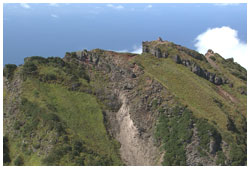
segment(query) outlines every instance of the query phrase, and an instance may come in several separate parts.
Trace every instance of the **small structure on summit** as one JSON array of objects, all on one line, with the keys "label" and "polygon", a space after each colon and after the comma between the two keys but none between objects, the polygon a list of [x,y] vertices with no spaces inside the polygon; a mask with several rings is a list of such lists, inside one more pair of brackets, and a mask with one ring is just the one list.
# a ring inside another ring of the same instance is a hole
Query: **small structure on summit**
[{"label": "small structure on summit", "polygon": [[163,42],[162,38],[160,37],[158,37],[158,41]]},{"label": "small structure on summit", "polygon": [[208,55],[213,55],[214,53],[215,52],[211,49],[208,49],[207,52]]},{"label": "small structure on summit", "polygon": [[212,49],[208,49],[207,54],[206,52],[205,57],[208,57],[209,59],[209,57],[214,55],[214,51]]},{"label": "small structure on summit", "polygon": [[207,53],[210,54],[214,54],[214,51],[212,49],[208,49]]}]

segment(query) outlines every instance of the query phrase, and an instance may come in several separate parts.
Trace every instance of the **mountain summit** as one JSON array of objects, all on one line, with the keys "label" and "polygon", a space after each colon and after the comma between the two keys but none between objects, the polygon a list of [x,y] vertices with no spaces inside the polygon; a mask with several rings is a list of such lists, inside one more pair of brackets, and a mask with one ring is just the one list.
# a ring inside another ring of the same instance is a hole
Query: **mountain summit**
[{"label": "mountain summit", "polygon": [[54,57],[45,58],[36,56],[26,58],[23,65],[18,66],[10,64],[4,66],[4,165],[169,165],[246,165],[247,155],[247,113],[247,71],[232,59],[225,59],[210,49],[205,55],[168,41],[159,40],[142,42],[143,54],[120,53],[98,49],[73,52],[67,52],[64,58]]}]

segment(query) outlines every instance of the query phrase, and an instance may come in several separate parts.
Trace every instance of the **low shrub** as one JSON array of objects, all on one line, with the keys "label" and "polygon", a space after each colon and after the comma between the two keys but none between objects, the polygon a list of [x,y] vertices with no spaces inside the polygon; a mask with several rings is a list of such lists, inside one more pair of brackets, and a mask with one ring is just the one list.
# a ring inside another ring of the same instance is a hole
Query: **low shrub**
[{"label": "low shrub", "polygon": [[14,74],[14,72],[17,68],[18,67],[14,64],[7,64],[4,66],[3,75],[3,76],[7,78],[8,79],[12,79]]},{"label": "low shrub", "polygon": [[192,113],[188,109],[184,109],[177,106],[173,109],[172,113],[173,117],[168,117],[162,113],[159,117],[158,123],[156,129],[155,135],[156,139],[162,143],[165,151],[164,159],[162,163],[164,165],[172,166],[173,165],[186,165],[186,152],[185,148],[186,144],[190,142],[192,136],[192,132],[191,127],[192,129],[193,118]]},{"label": "low shrub", "polygon": [[223,152],[221,151],[220,150],[217,154],[216,165],[220,165],[224,166],[225,164],[226,158]]},{"label": "low shrub", "polygon": [[232,144],[231,147],[229,157],[230,155],[230,161],[232,162],[231,165],[234,166],[241,166],[246,165],[247,159],[247,153],[246,148],[235,144]]},{"label": "low shrub", "polygon": [[33,75],[37,73],[37,66],[32,62],[26,62],[23,66],[23,74],[26,75]]},{"label": "low shrub", "polygon": [[14,163],[14,165],[19,166],[25,165],[24,164],[23,158],[19,155],[15,160]]},{"label": "low shrub", "polygon": [[8,139],[8,137],[4,136],[3,137],[3,161],[4,165],[8,165],[11,161],[9,154]]},{"label": "low shrub", "polygon": [[216,142],[215,145],[217,145],[216,150],[219,150],[220,148],[220,144],[222,140],[222,138],[220,134],[213,125],[209,124],[207,120],[203,119],[197,119],[196,122],[197,125],[196,126],[198,131],[198,135],[200,139],[200,146],[204,149],[208,151],[209,149],[210,141],[212,137],[215,141]]},{"label": "low shrub", "polygon": [[29,62],[31,63],[38,64],[42,64],[47,63],[47,62],[46,58],[39,56],[30,56],[32,57],[28,57],[24,59],[25,64]]}]

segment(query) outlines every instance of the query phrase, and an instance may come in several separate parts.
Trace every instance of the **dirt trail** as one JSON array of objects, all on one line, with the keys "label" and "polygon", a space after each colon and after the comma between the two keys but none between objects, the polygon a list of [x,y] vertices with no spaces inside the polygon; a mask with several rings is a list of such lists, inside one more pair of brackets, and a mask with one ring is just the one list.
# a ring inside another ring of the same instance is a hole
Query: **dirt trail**
[{"label": "dirt trail", "polygon": [[141,138],[138,131],[137,127],[134,124],[129,114],[130,110],[126,97],[124,94],[120,94],[120,98],[122,102],[122,105],[116,116],[118,123],[120,126],[120,130],[118,134],[117,135],[117,139],[121,144],[121,146],[120,151],[122,160],[124,161],[126,165],[155,165],[156,157],[155,159],[155,154],[157,154],[157,149],[153,145],[153,140],[151,137],[147,138]]},{"label": "dirt trail", "polygon": [[226,99],[227,99],[234,103],[239,103],[239,101],[234,97],[230,94],[221,88],[221,86],[217,86],[218,89],[218,93],[223,97]]},{"label": "dirt trail", "polygon": [[[222,86],[217,86],[218,90],[218,93],[223,97],[228,100],[229,100],[234,103],[238,103],[239,101],[234,97],[226,91],[225,90],[220,87]],[[207,53],[205,56],[207,60],[210,64],[210,65],[221,73],[222,73],[222,72],[218,66],[210,57],[210,56],[214,55],[211,53]]]},{"label": "dirt trail", "polygon": [[212,67],[219,71],[220,73],[221,71],[220,69],[216,64],[210,57],[211,56],[214,54],[208,53],[204,55],[206,56],[205,57]]}]

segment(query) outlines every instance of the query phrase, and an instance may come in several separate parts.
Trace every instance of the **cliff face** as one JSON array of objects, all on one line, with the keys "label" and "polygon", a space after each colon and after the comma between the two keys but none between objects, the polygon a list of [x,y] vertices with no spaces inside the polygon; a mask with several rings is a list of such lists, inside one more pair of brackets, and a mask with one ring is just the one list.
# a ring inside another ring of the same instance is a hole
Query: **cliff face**
[{"label": "cliff face", "polygon": [[119,53],[97,49],[90,51],[85,50],[77,52],[67,53],[64,58],[50,58],[34,57],[26,58],[23,66],[6,65],[4,71],[4,114],[5,160],[5,165],[145,165],[246,165],[246,70],[231,60],[226,60],[211,51],[205,56],[187,48],[165,41],[160,40],[149,42],[143,42],[143,54],[139,55],[127,53]]}]

